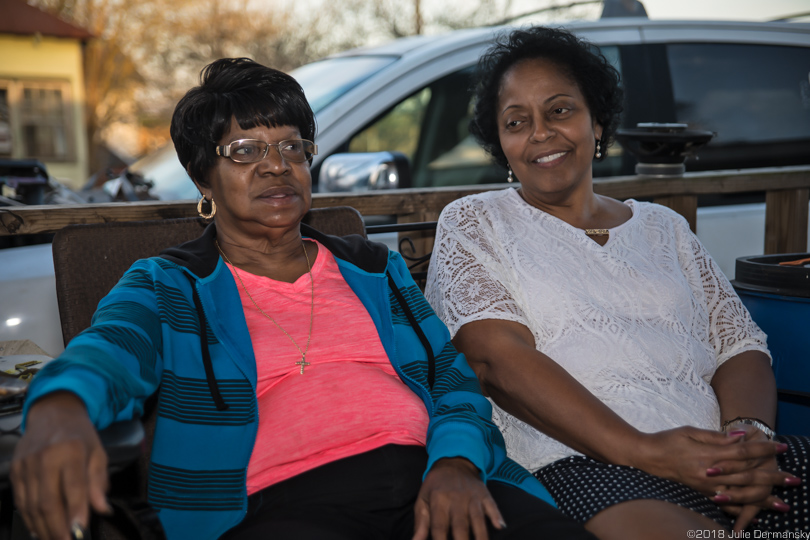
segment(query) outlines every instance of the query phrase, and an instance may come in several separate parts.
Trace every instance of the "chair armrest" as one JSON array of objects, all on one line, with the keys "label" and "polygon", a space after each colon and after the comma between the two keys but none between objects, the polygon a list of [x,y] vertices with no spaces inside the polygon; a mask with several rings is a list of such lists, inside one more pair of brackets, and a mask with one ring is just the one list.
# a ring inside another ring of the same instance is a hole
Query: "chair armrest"
[{"label": "chair armrest", "polygon": [[[145,440],[145,434],[143,426],[138,418],[115,423],[100,431],[99,436],[108,456],[109,471],[114,472],[123,468],[136,460],[141,454]],[[21,422],[21,412],[0,416],[0,491],[8,489],[10,466],[15,447],[20,438],[19,429]]]}]

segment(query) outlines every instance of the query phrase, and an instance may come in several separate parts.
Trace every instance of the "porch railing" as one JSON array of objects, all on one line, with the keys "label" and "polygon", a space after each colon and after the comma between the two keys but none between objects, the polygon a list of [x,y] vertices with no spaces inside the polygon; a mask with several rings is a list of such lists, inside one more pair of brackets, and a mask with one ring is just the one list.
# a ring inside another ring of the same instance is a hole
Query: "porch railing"
[{"label": "porch railing", "polygon": [[[688,173],[682,178],[617,177],[595,180],[595,190],[601,194],[623,200],[629,198],[650,198],[677,211],[687,219],[694,231],[697,223],[697,196],[702,195],[766,192],[766,213],[764,253],[804,252],[807,248],[808,206],[810,199],[810,166]],[[196,204],[188,201],[151,202],[15,207],[0,207],[0,236],[45,233],[54,232],[70,224],[145,220],[196,216]],[[394,215],[399,224],[435,220],[444,206],[459,197],[488,190],[506,188],[506,183],[458,188],[409,189],[357,194],[314,194],[312,207],[352,206],[365,215]],[[433,232],[424,232],[426,243]]]}]

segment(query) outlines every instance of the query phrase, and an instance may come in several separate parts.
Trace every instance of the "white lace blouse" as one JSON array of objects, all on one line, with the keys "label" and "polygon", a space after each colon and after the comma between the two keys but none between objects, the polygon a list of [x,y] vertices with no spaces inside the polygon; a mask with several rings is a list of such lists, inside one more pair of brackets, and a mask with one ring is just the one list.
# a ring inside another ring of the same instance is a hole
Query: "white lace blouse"
[{"label": "white lace blouse", "polygon": [[[520,322],[532,331],[538,350],[555,360],[600,400],[640,431],[653,432],[686,425],[719,430],[719,406],[710,382],[719,364],[746,350],[759,350],[767,353],[765,334],[754,323],[732,287],[680,215],[660,205],[627,200],[633,214],[630,220],[611,230],[606,246],[600,246],[580,230],[526,203],[513,188],[466,197],[448,205],[441,214],[428,277],[427,298],[453,335],[466,323],[489,318]],[[510,457],[531,471],[577,452],[503,411],[494,404],[493,419],[503,433]]]}]

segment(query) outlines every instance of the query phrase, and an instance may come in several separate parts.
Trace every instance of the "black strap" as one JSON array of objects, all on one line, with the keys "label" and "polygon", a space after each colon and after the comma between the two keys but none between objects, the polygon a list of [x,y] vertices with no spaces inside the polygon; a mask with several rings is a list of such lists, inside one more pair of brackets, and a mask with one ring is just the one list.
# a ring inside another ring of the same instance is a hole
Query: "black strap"
[{"label": "black strap", "polygon": [[207,340],[207,327],[206,320],[202,304],[197,292],[195,280],[190,276],[186,274],[191,284],[193,295],[193,299],[198,317],[200,329],[200,340],[203,359],[203,365],[209,390],[218,411],[228,410],[229,406],[224,401],[219,390],[217,381],[214,372]]},{"label": "black strap", "polygon": [[[111,498],[107,500],[114,511],[111,515],[97,515],[94,524],[93,538],[124,538],[128,540],[166,540],[166,535],[157,513],[149,504],[140,499],[124,499]],[[111,533],[110,528],[116,532]]]},{"label": "black strap", "polygon": [[431,391],[435,380],[435,358],[429,341],[418,323],[402,293],[397,286],[390,274],[386,272],[390,288],[394,294],[404,313],[413,328],[426,351],[428,358],[428,386]]}]

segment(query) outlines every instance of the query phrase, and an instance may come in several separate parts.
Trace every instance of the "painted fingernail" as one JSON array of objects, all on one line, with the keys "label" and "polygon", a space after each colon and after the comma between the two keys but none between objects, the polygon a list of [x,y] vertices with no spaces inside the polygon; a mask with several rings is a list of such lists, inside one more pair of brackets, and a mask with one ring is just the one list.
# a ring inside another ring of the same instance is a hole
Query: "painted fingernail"
[{"label": "painted fingernail", "polygon": [[77,522],[75,520],[71,526],[71,536],[73,540],[85,540],[87,537],[86,530]]},{"label": "painted fingernail", "polygon": [[500,525],[501,529],[503,529],[507,527],[506,523],[502,518],[500,521]]},{"label": "painted fingernail", "polygon": [[785,443],[778,443],[776,447],[776,448],[778,452],[783,452],[787,451],[788,447],[789,446]]},{"label": "painted fingernail", "polygon": [[737,437],[746,435],[746,432],[743,430],[736,430],[728,432],[728,436],[733,437]]},{"label": "painted fingernail", "polygon": [[731,502],[731,500],[730,496],[722,494],[717,494],[719,495],[715,495],[712,499],[714,502],[722,504]]},{"label": "painted fingernail", "polygon": [[774,509],[782,512],[786,512],[790,510],[791,506],[783,502],[775,502],[771,505]]},{"label": "painted fingernail", "polygon": [[721,474],[722,474],[722,469],[715,467],[711,467],[713,468],[708,468],[706,471],[706,475],[709,477],[717,476]]},{"label": "painted fingernail", "polygon": [[801,478],[795,477],[786,477],[784,481],[785,485],[792,486],[800,485],[802,482]]}]

